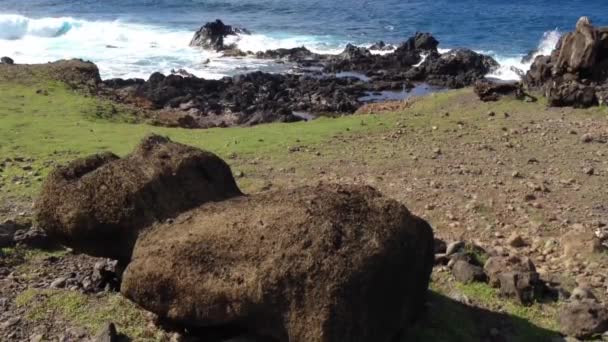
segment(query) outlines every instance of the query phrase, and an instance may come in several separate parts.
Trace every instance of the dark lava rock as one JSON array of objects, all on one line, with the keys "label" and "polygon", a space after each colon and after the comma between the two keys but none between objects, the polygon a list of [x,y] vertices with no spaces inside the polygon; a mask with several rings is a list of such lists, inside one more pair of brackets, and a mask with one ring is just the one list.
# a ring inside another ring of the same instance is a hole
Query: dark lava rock
[{"label": "dark lava rock", "polygon": [[77,160],[52,172],[43,184],[35,209],[37,222],[52,238],[74,249],[94,256],[107,257],[120,260],[128,260],[133,246],[140,231],[154,222],[173,217],[184,211],[206,202],[220,200],[241,195],[228,165],[213,153],[173,142],[166,138],[153,135],[144,139],[133,153],[121,159],[110,153],[100,154]]},{"label": "dark lava rock", "polygon": [[395,48],[393,45],[387,44],[383,41],[380,41],[373,44],[373,45],[369,47],[369,50],[376,51],[389,51],[395,49]]},{"label": "dark lava rock", "polygon": [[413,80],[424,81],[430,84],[452,88],[460,88],[472,84],[486,75],[499,66],[499,65],[492,57],[480,54],[468,49],[456,49],[443,54],[431,53],[419,67],[412,69],[408,72],[408,76]]},{"label": "dark lava rock", "polygon": [[433,232],[426,222],[414,216],[400,203],[386,198],[370,187],[333,185],[320,185],[258,194],[204,205],[178,216],[173,223],[157,225],[141,236],[136,245],[131,262],[125,272],[121,289],[122,294],[163,319],[185,327],[224,327],[274,338],[279,341],[305,342],[312,341],[367,341],[390,342],[420,314],[424,304],[433,263]]},{"label": "dark lava rock", "polygon": [[475,82],[474,89],[475,92],[482,101],[486,102],[493,101],[497,101],[503,96],[512,96],[516,98],[522,98],[525,96],[520,83],[516,82],[494,82],[486,80],[480,80]]},{"label": "dark lava rock", "polygon": [[577,23],[575,31],[563,36],[550,56],[538,56],[526,75],[524,82],[528,88],[542,91],[547,98],[550,106],[558,106],[589,107],[605,103],[608,98],[608,28],[595,28],[587,17],[581,17]]},{"label": "dark lava rock", "polygon": [[175,116],[187,114],[191,118],[183,118],[180,127],[221,127],[239,125],[252,125],[271,122],[292,122],[303,120],[292,113],[296,111],[314,113],[353,113],[361,104],[358,99],[365,95],[364,86],[357,80],[333,77],[316,77],[287,74],[283,75],[257,72],[218,80],[207,80],[195,77],[184,77],[177,75],[166,76],[156,72],[144,83],[129,83],[125,86],[116,80],[106,83],[106,87],[113,88],[116,94],[121,94],[122,101],[132,103],[144,108],[168,112]]},{"label": "dark lava rock", "polygon": [[224,50],[228,48],[233,48],[233,46],[224,46],[224,40],[227,36],[245,34],[250,34],[250,32],[244,29],[233,27],[229,25],[226,25],[219,19],[214,22],[207,23],[196,32],[190,43],[190,46],[197,47],[201,47],[207,49],[212,49],[218,51]]},{"label": "dark lava rock", "polygon": [[0,60],[0,64],[12,65],[14,64],[14,60],[12,58],[8,57],[1,57]]}]

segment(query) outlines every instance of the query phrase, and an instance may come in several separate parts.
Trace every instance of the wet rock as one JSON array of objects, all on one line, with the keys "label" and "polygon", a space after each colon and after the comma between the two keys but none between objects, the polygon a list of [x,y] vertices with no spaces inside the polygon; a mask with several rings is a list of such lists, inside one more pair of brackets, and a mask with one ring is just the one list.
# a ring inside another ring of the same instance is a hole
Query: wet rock
[{"label": "wet rock", "polygon": [[229,25],[226,25],[219,19],[214,22],[207,23],[196,32],[190,43],[190,46],[220,51],[230,47],[224,46],[224,39],[229,36],[244,34],[250,34],[248,30],[233,27]]},{"label": "wet rock", "polygon": [[500,65],[491,57],[480,54],[468,49],[455,49],[443,54],[434,53],[430,54],[420,66],[412,70],[408,75],[414,80],[418,80],[427,82],[434,85],[442,86],[452,88],[460,88],[472,84],[476,81],[481,79]]},{"label": "wet rock", "polygon": [[567,335],[582,339],[592,338],[595,335],[601,334],[608,330],[608,310],[604,305],[593,300],[584,300],[580,301],[574,301],[560,307],[559,321],[561,332]]},{"label": "wet rock", "polygon": [[14,64],[14,60],[12,58],[8,57],[1,57],[0,60],[0,64],[12,65]]},{"label": "wet rock", "polygon": [[160,224],[140,237],[122,283],[121,291],[124,295],[162,318],[186,327],[230,326],[285,341],[390,341],[421,312],[433,263],[433,234],[427,223],[411,214],[400,203],[387,199],[370,187],[332,185],[319,186],[269,192],[203,205],[176,218],[173,224]]},{"label": "wet rock", "polygon": [[116,259],[128,260],[134,243],[140,231],[156,221],[172,217],[184,211],[209,201],[220,200],[241,195],[228,165],[214,154],[170,141],[167,137],[153,135],[144,138],[134,152],[124,158],[107,153],[80,159],[53,171],[44,183],[35,207],[36,221],[51,237],[68,246],[91,255]]}]

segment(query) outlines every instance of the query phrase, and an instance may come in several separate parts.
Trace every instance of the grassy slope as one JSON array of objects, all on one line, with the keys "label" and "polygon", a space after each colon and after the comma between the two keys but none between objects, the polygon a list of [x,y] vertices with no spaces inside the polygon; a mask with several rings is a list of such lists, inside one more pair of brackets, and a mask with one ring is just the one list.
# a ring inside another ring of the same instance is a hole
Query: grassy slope
[{"label": "grassy slope", "polygon": [[[112,104],[75,93],[60,83],[39,80],[28,83],[0,82],[0,162],[6,158],[32,158],[33,171],[22,170],[22,164],[10,163],[0,173],[0,201],[8,201],[35,196],[42,178],[55,165],[86,154],[109,150],[121,155],[128,153],[143,135],[153,132],[166,135],[177,141],[207,149],[231,160],[234,169],[242,170],[249,176],[239,180],[245,191],[255,191],[267,181],[262,175],[270,170],[296,168],[302,177],[314,177],[314,168],[307,168],[311,164],[330,165],[341,159],[363,159],[368,166],[395,165],[406,160],[395,160],[391,144],[382,144],[382,138],[406,121],[409,130],[438,135],[464,121],[484,126],[484,129],[499,131],[501,124],[485,120],[489,108],[498,113],[518,111],[532,112],[544,110],[543,104],[526,104],[509,100],[494,104],[460,104],[457,99],[468,90],[437,94],[418,101],[406,112],[315,120],[309,123],[273,124],[250,128],[234,128],[203,130],[172,129],[129,123],[131,119],[120,110],[116,114]],[[552,335],[556,327],[554,318],[555,306],[539,304],[526,309],[514,303],[501,301],[495,291],[484,285],[459,285],[447,284],[440,279],[434,282],[433,306],[430,319],[424,321],[413,333],[415,340],[460,341],[478,340],[487,337],[479,326],[479,319],[499,322],[512,322],[514,341],[542,340]],[[137,330],[142,321],[141,313],[116,296],[103,297],[96,301],[64,291],[28,290],[18,297],[19,305],[32,307],[28,318],[35,320],[46,320],[45,312],[59,313],[63,318],[95,331],[108,316],[108,312],[120,310],[123,329],[137,339],[153,338]],[[451,292],[455,287],[475,304],[491,311],[465,306],[441,295]],[[582,116],[601,117],[607,114],[606,108],[577,112]],[[13,182],[15,176],[31,177],[31,182]],[[308,153],[290,153],[289,148],[299,146]],[[48,96],[36,93],[38,89],[47,90]],[[445,111],[449,111],[449,118],[445,119]],[[414,115],[423,112],[430,115]]]}]

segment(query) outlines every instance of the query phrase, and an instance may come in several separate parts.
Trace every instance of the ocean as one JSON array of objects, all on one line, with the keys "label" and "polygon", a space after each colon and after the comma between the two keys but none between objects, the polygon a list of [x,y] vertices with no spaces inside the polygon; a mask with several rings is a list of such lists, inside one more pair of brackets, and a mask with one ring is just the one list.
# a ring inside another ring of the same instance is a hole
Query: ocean
[{"label": "ocean", "polygon": [[191,48],[188,44],[195,30],[208,21],[222,19],[225,23],[249,29],[254,34],[241,37],[236,42],[241,49],[255,51],[303,46],[320,53],[340,53],[346,44],[369,45],[380,40],[396,44],[405,40],[417,31],[430,32],[438,39],[442,50],[465,47],[494,56],[502,67],[490,76],[505,79],[517,79],[512,67],[526,71],[530,65],[521,62],[522,57],[535,48],[546,54],[552,50],[562,33],[572,30],[578,18],[584,15],[589,16],[596,25],[608,25],[608,7],[605,0],[346,0],[339,1],[315,0],[21,0],[0,0],[0,55],[13,57],[18,63],[43,63],[65,58],[80,58],[96,62],[103,78],[146,78],[155,70],[167,73],[174,69],[184,69],[200,77],[217,78],[255,70],[276,71],[278,66],[271,62],[252,59],[220,58],[218,53]]}]

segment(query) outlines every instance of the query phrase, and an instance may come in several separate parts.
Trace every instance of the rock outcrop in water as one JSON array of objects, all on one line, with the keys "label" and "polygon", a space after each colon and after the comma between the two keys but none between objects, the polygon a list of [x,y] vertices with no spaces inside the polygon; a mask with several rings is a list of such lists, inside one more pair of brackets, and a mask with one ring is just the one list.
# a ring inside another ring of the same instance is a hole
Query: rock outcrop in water
[{"label": "rock outcrop in water", "polygon": [[133,153],[123,158],[109,153],[96,155],[77,160],[52,172],[43,184],[41,193],[36,204],[36,219],[40,226],[54,239],[77,250],[91,255],[123,260],[128,260],[137,237],[141,230],[159,220],[165,220],[208,201],[215,201],[241,195],[228,165],[214,154],[191,147],[172,142],[166,138],[158,136],[149,136],[143,140]]},{"label": "rock outcrop in water", "polygon": [[433,264],[433,232],[426,222],[414,216],[403,206],[368,187],[333,185],[320,185],[254,195],[205,205],[177,217],[173,223],[157,225],[139,239],[130,264],[125,271],[121,292],[128,298],[170,322],[193,329],[222,326],[237,331],[246,331],[278,341],[305,342],[311,341],[340,342],[344,341],[391,342],[418,317],[424,305],[429,278]]},{"label": "rock outcrop in water", "polygon": [[608,27],[598,28],[592,26],[589,18],[583,17],[577,22],[575,31],[563,36],[550,56],[540,56],[536,58],[525,78],[525,83],[529,88],[541,90],[548,99],[550,106],[561,106],[587,107],[606,103],[608,99]]},{"label": "rock outcrop in water", "polygon": [[233,46],[226,46],[224,43],[224,39],[229,36],[244,34],[251,34],[247,30],[226,25],[219,19],[214,22],[210,22],[206,24],[197,31],[191,41],[189,46],[198,47],[220,51],[224,50],[235,47]]}]

